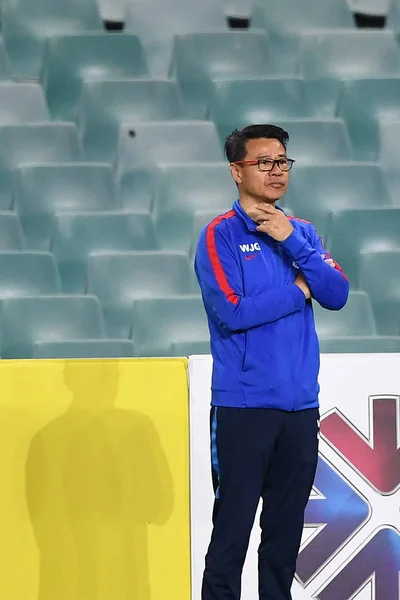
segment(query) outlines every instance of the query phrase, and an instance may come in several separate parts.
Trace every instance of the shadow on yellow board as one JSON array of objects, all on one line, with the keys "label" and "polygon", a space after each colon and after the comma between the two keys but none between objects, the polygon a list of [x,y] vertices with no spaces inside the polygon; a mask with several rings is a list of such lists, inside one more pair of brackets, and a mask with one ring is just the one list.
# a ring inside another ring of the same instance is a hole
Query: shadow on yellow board
[{"label": "shadow on yellow board", "polygon": [[0,600],[188,600],[190,594],[188,396],[186,361],[182,359],[136,360],[34,361],[5,361],[0,364],[1,389],[0,408],[0,524]]}]

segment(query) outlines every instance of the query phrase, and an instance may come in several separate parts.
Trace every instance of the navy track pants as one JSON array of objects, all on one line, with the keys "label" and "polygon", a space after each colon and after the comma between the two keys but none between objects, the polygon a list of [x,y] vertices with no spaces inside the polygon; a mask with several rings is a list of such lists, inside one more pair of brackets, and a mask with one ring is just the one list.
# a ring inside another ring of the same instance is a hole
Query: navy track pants
[{"label": "navy track pants", "polygon": [[251,532],[260,498],[263,502],[260,524],[261,528],[261,540],[258,552],[259,582],[259,600],[291,600],[290,590],[294,576],[304,521],[304,511],[313,485],[318,456],[319,410],[313,409],[291,412],[269,409],[213,407],[211,411],[211,448],[212,470],[215,499],[213,514],[213,531],[207,555],[202,587],[202,600],[239,600],[241,596],[241,577]]}]

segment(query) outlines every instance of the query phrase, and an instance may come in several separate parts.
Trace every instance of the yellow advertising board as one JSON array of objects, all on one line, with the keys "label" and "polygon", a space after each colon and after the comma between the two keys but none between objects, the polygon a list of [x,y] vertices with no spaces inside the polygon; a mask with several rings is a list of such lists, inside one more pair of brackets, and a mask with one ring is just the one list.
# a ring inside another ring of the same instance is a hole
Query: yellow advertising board
[{"label": "yellow advertising board", "polygon": [[185,359],[138,359],[134,360],[0,361],[0,600],[188,600],[190,592],[188,389]]}]

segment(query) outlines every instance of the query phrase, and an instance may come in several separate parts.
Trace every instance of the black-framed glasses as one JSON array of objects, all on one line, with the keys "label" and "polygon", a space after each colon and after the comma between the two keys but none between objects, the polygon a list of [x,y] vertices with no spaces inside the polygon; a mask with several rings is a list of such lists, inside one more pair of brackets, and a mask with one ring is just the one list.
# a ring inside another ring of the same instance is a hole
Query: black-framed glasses
[{"label": "black-framed glasses", "polygon": [[257,165],[258,169],[263,172],[272,171],[276,164],[280,170],[284,172],[290,171],[295,161],[296,160],[284,157],[277,159],[262,159],[248,160],[236,161],[231,164],[246,165],[244,164],[253,165]]}]

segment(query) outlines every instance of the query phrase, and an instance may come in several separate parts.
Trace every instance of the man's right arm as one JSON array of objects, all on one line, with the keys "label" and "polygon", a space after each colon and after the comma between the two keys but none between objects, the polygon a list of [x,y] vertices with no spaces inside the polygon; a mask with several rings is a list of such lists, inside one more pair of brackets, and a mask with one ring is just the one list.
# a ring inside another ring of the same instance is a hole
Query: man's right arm
[{"label": "man's right arm", "polygon": [[214,312],[221,325],[230,331],[242,331],[275,321],[299,310],[305,306],[306,296],[308,287],[299,280],[299,285],[295,283],[279,288],[274,288],[252,297],[244,295],[240,267],[235,256],[220,231],[211,226],[202,233],[197,248],[195,263],[195,268],[204,299],[209,308]]}]

